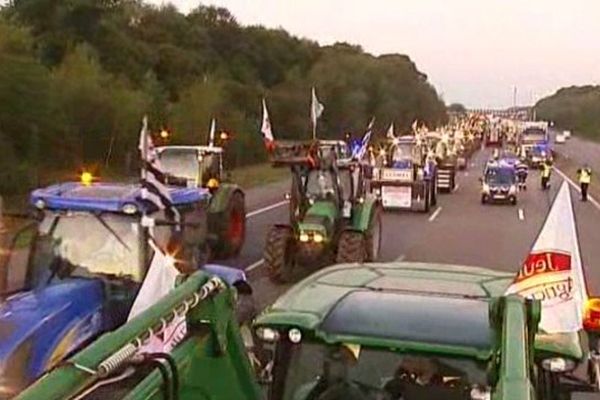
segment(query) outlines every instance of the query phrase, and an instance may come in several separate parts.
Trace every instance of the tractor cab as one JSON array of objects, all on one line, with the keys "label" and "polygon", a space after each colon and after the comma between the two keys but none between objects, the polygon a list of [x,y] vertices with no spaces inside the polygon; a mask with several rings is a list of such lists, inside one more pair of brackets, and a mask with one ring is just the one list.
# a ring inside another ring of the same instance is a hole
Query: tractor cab
[{"label": "tractor cab", "polygon": [[210,180],[224,181],[226,177],[223,168],[223,148],[212,146],[163,146],[157,148],[162,168],[166,173],[174,178],[179,178],[185,180],[185,184],[189,187],[208,187]]}]

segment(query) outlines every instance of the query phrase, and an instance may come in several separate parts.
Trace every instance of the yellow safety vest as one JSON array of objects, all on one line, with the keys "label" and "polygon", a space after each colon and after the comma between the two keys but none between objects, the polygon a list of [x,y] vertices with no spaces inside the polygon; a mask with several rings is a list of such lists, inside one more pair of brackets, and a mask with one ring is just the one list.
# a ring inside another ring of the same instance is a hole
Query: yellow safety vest
[{"label": "yellow safety vest", "polygon": [[543,165],[542,176],[542,177],[547,178],[549,178],[551,173],[551,169],[550,166],[546,165]]},{"label": "yellow safety vest", "polygon": [[585,183],[589,184],[591,181],[591,172],[587,169],[582,169],[580,170],[579,181],[581,183]]}]

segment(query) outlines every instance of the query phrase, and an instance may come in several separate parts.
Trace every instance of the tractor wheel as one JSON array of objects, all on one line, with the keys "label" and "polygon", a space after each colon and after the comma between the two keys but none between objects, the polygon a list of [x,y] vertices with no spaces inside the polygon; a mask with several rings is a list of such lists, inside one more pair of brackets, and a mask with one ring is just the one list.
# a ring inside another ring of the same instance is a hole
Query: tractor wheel
[{"label": "tractor wheel", "polygon": [[336,263],[363,263],[367,258],[367,253],[365,249],[367,241],[363,233],[355,231],[343,231],[339,239],[336,259]]},{"label": "tractor wheel", "polygon": [[382,224],[381,211],[379,207],[376,207],[372,215],[368,231],[365,234],[365,241],[366,261],[370,262],[375,261],[378,259],[381,247],[382,235]]},{"label": "tractor wheel", "polygon": [[220,242],[218,248],[218,256],[223,259],[238,256],[244,243],[246,228],[246,217],[244,197],[240,192],[235,192],[230,198],[223,216],[225,222],[222,229],[220,237]]},{"label": "tractor wheel", "polygon": [[274,282],[285,282],[289,280],[292,267],[292,246],[293,232],[290,227],[274,226],[268,231],[264,253],[264,259],[270,279]]},{"label": "tractor wheel", "polygon": [[431,185],[431,189],[430,198],[431,198],[430,203],[431,206],[436,206],[437,204],[437,180],[433,180]]}]

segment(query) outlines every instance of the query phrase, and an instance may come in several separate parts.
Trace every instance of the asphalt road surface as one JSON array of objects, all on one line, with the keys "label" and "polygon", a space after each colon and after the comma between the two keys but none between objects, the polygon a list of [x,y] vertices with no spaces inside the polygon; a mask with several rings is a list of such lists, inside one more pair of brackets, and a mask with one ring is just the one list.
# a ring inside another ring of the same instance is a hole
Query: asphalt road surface
[{"label": "asphalt road surface", "polygon": [[[552,201],[562,181],[559,174],[553,174],[550,192],[542,192],[539,187],[539,174],[535,171],[530,174],[527,191],[521,193],[517,205],[484,205],[480,203],[479,180],[485,162],[491,153],[489,149],[477,153],[471,161],[467,171],[459,172],[457,189],[454,193],[439,196],[438,206],[428,214],[401,212],[385,212],[383,220],[383,238],[380,262],[400,260],[480,266],[499,270],[516,272],[525,258],[542,225]],[[289,285],[275,285],[268,280],[264,266],[261,262],[266,231],[271,224],[287,222],[287,204],[282,200],[287,187],[286,181],[248,191],[247,200],[249,213],[246,243],[240,257],[227,263],[247,270],[254,287],[257,301],[261,307],[267,306],[286,290]],[[578,193],[571,188],[580,241],[582,256],[590,293],[600,295],[600,210],[594,203],[580,203]]]},{"label": "asphalt road surface", "polygon": [[[584,139],[577,136],[573,136],[563,144],[555,144],[554,147],[556,151],[566,158],[575,161],[577,165],[582,165],[586,162],[596,173],[596,178],[600,171],[600,143]],[[554,138],[555,132],[551,131],[551,134]]]}]

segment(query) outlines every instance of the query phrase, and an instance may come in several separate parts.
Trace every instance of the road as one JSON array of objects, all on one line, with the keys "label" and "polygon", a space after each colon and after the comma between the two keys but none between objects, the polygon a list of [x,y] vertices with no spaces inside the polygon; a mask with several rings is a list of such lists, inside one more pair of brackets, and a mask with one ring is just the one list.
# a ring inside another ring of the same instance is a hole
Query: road
[{"label": "road", "polygon": [[555,150],[566,158],[574,161],[580,165],[586,162],[597,174],[600,173],[600,143],[583,139],[577,136],[573,136],[567,140],[565,144],[554,144]]},{"label": "road", "polygon": [[[481,266],[499,270],[516,272],[526,256],[542,225],[553,198],[556,194],[562,180],[558,174],[554,174],[550,192],[543,192],[538,188],[539,176],[537,172],[530,174],[528,191],[522,193],[516,206],[506,205],[481,205],[478,179],[491,150],[486,150],[475,155],[467,171],[459,173],[458,188],[453,194],[441,195],[437,208],[428,214],[400,212],[386,212],[384,216],[381,261],[403,260]],[[265,234],[270,225],[287,220],[287,206],[281,202],[287,186],[284,182],[248,192],[249,210],[255,211],[248,220],[248,232],[246,244],[239,258],[228,263],[243,268],[250,268],[249,276],[255,288],[258,304],[265,307],[287,289],[288,285],[274,285],[268,279],[261,263]],[[600,258],[600,209],[591,203],[578,202],[578,194],[572,189],[575,210],[583,260],[591,294],[600,294],[600,269],[595,265]],[[276,208],[259,210],[272,203],[281,203]]]}]

